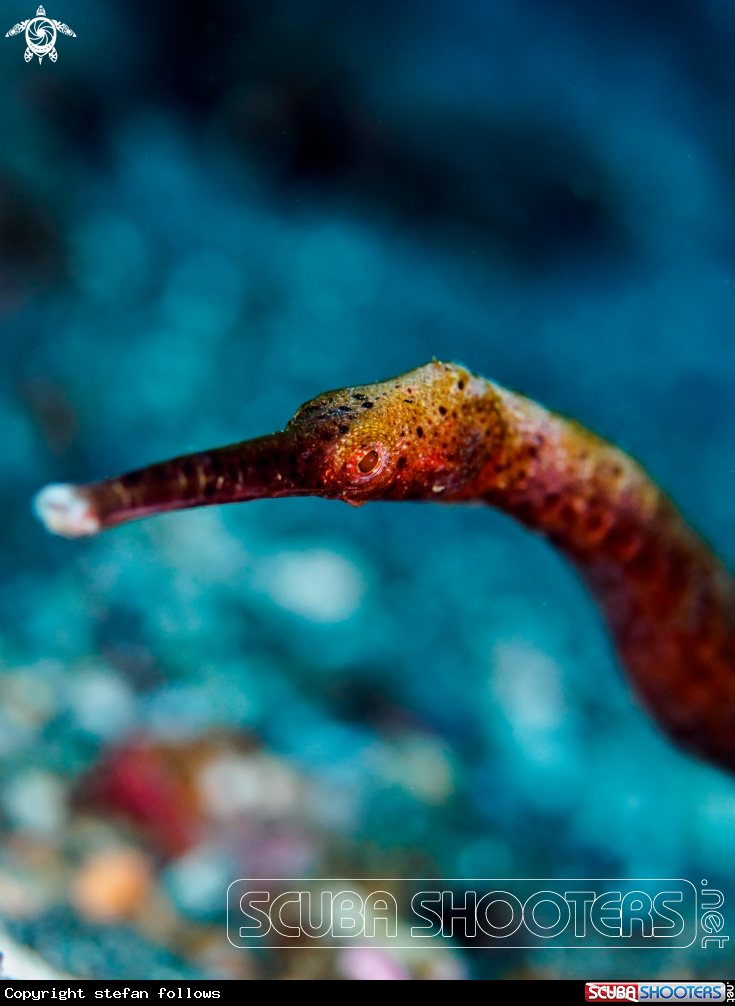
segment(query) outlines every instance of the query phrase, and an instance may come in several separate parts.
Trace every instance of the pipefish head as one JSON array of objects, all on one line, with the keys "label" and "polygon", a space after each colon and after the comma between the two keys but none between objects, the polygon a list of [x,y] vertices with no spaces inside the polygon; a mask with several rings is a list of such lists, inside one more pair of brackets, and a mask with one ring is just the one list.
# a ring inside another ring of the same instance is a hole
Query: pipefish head
[{"label": "pipefish head", "polygon": [[300,407],[283,432],[299,441],[305,464],[302,473],[314,495],[338,498],[356,506],[372,500],[447,499],[454,496],[476,476],[486,456],[487,444],[480,412],[487,409],[488,383],[458,365],[434,361],[401,376],[375,384],[346,388],[321,395]]},{"label": "pipefish head", "polygon": [[371,500],[427,499],[437,501],[467,499],[478,493],[472,484],[499,442],[496,434],[502,425],[495,403],[494,386],[457,365],[433,362],[401,376],[375,384],[326,392],[301,407],[283,431],[225,447],[174,458],[113,478],[78,486],[56,484],[43,488],[35,499],[36,512],[50,531],[69,537],[85,536],[122,523],[173,510],[288,496],[316,496],[343,500],[357,507]]}]

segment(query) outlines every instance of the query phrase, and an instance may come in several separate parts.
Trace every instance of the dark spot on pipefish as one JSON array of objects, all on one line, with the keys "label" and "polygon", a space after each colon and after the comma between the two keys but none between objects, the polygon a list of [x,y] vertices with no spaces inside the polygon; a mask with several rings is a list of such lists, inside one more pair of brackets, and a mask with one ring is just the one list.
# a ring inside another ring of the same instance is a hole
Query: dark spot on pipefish
[{"label": "dark spot on pipefish", "polygon": [[352,396],[353,399],[360,400],[364,400],[368,397],[367,396],[359,393],[354,393]]},{"label": "dark spot on pipefish", "polygon": [[340,434],[345,434],[349,431],[349,427],[345,425],[340,425],[339,430]]},{"label": "dark spot on pipefish", "polygon": [[442,416],[443,416],[447,414],[447,409],[443,406],[439,406],[439,411]]},{"label": "dark spot on pipefish", "polygon": [[407,463],[407,459],[405,456],[401,456],[398,460],[397,464],[399,469],[403,469],[406,465]]},{"label": "dark spot on pipefish", "polygon": [[459,390],[463,390],[465,385],[464,382],[465,381],[460,380],[457,385]]},{"label": "dark spot on pipefish", "polygon": [[374,407],[374,403],[369,401],[365,401],[361,404],[363,408],[372,408]]},{"label": "dark spot on pipefish", "polygon": [[423,437],[424,433],[423,429],[421,427],[417,427],[416,432],[418,437],[421,438]]}]

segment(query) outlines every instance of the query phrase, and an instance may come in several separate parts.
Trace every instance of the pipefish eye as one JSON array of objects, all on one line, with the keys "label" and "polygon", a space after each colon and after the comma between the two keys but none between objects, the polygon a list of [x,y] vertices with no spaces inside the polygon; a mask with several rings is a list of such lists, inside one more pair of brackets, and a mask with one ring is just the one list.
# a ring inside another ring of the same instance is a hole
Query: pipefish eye
[{"label": "pipefish eye", "polygon": [[364,454],[357,464],[358,469],[364,476],[371,473],[380,465],[380,456],[377,450],[372,449],[365,454]]},{"label": "pipefish eye", "polygon": [[352,477],[359,482],[370,480],[383,471],[388,460],[388,452],[382,444],[374,442],[362,445],[361,449],[352,457],[349,465]]}]

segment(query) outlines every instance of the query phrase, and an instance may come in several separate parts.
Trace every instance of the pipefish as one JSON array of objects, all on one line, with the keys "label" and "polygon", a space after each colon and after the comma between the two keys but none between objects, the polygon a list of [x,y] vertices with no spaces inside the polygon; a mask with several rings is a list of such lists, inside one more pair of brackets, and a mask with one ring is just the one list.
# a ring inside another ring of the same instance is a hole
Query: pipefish
[{"label": "pipefish", "polygon": [[282,432],[203,452],[186,455],[94,484],[46,486],[35,498],[36,512],[51,532],[74,538],[165,511],[277,497],[318,496],[360,506],[371,501],[425,500],[442,503],[479,502],[495,506],[554,544],[571,561],[603,612],[621,662],[653,717],[676,742],[693,754],[735,772],[735,580],[640,465],[620,449],[577,424],[456,364],[434,361],[400,376],[380,383],[327,392],[300,407]]}]

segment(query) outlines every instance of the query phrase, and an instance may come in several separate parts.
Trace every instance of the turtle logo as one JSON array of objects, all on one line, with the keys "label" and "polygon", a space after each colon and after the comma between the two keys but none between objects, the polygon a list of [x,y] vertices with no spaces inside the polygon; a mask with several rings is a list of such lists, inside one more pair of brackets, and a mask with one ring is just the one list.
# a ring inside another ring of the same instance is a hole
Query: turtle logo
[{"label": "turtle logo", "polygon": [[57,31],[76,38],[75,33],[65,24],[47,17],[43,6],[39,6],[35,17],[14,25],[6,34],[6,37],[17,35],[24,31],[27,45],[24,55],[25,61],[28,62],[37,54],[40,64],[44,56],[48,55],[52,62],[56,62],[58,55],[55,47]]}]

